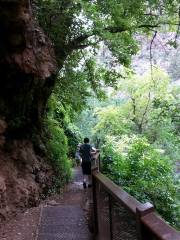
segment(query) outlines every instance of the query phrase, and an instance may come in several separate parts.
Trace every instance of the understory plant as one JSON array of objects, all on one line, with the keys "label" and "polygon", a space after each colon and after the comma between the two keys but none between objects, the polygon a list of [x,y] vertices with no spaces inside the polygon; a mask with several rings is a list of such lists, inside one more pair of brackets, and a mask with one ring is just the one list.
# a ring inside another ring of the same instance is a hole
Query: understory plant
[{"label": "understory plant", "polygon": [[55,171],[54,186],[54,190],[57,190],[64,186],[67,182],[68,183],[71,177],[71,163],[69,159],[68,158],[68,149],[67,138],[64,133],[63,129],[60,127],[57,121],[52,119],[48,119],[46,122],[46,127],[47,127],[46,131],[48,131],[48,136],[46,140],[46,144],[50,160]]},{"label": "understory plant", "polygon": [[145,137],[134,136],[130,137],[124,136],[120,138],[114,137],[107,137],[105,145],[103,147],[103,169],[106,175],[141,202],[151,202],[159,214],[172,225],[179,228],[178,202],[177,195],[177,181],[173,174],[173,168],[171,163],[167,156],[164,156],[160,149],[155,149],[148,141]]}]

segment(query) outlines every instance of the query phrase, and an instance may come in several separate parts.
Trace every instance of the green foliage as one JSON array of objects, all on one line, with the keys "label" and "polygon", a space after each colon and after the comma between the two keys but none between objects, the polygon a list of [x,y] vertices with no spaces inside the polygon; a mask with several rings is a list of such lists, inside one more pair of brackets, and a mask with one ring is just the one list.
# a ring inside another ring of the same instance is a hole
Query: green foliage
[{"label": "green foliage", "polygon": [[[93,105],[91,110],[87,110],[83,112],[80,117],[82,131],[87,132],[84,126],[88,125],[91,138],[96,137],[100,138],[102,143],[103,165],[104,172],[114,181],[139,200],[143,202],[149,201],[153,203],[157,211],[169,222],[174,226],[178,228],[178,209],[177,190],[178,184],[177,180],[178,176],[176,173],[177,169],[177,163],[179,156],[180,143],[179,139],[179,122],[177,121],[179,114],[179,90],[175,87],[169,84],[169,78],[167,74],[158,68],[153,70],[153,78],[149,73],[141,76],[130,75],[129,79],[119,80],[119,85],[116,91],[108,91],[109,97],[104,103],[94,101],[96,105]],[[81,126],[79,122],[77,126]]]},{"label": "green foliage", "polygon": [[[63,132],[67,141],[68,148],[66,149],[65,147],[66,155],[71,159],[73,159],[75,155],[76,149],[79,142],[82,142],[82,137],[80,132],[78,128],[72,123],[71,124],[72,119],[76,116],[74,116],[75,113],[71,111],[71,106],[67,105],[67,103],[63,106],[59,100],[59,98],[56,93],[52,94],[48,102],[47,109],[47,114],[49,119],[54,119],[54,121],[59,127]],[[50,131],[51,133],[51,128]]]},{"label": "green foliage", "polygon": [[86,110],[85,110],[80,114],[76,117],[75,122],[76,125],[81,133],[81,135],[85,137],[86,136],[88,136],[91,140],[93,137],[92,128],[96,125],[97,121],[97,118],[94,113],[92,109],[88,109]]},{"label": "green foliage", "polygon": [[64,127],[64,125],[69,123],[70,121],[70,107],[64,105],[59,101],[57,96],[56,93],[53,93],[49,99],[47,106],[46,112],[48,117],[55,120],[59,123],[61,127]]},{"label": "green foliage", "polygon": [[[123,113],[121,109],[118,107],[114,106],[110,106],[103,109],[99,109],[99,112],[98,109],[96,113],[98,116],[99,120],[97,124],[94,128],[94,130],[95,134],[102,138],[108,134],[117,136],[119,135],[126,134],[130,132],[130,124],[128,120],[124,119]],[[103,131],[100,130],[103,129]]]},{"label": "green foliage", "polygon": [[142,133],[145,130],[146,126],[150,120],[153,109],[152,104],[153,101],[158,98],[161,99],[167,99],[170,101],[172,97],[169,93],[168,90],[169,82],[169,78],[167,74],[163,71],[161,69],[155,68],[157,69],[153,69],[153,75],[149,74],[150,73],[142,75],[144,76],[139,76],[133,75],[128,79],[124,82],[120,82],[119,86],[119,90],[123,92],[128,99],[127,100],[125,105],[124,106],[129,113],[129,117],[135,125],[135,129],[138,133]]},{"label": "green foliage", "polygon": [[[37,0],[35,13],[41,25],[49,37],[53,41],[60,71],[57,81],[56,93],[62,106],[72,112],[82,111],[86,106],[86,99],[92,94],[92,90],[96,93],[98,97],[103,98],[105,94],[103,90],[104,86],[114,86],[117,82],[117,71],[110,66],[103,66],[95,61],[98,49],[104,45],[111,55],[111,63],[120,68],[119,65],[129,66],[130,64],[132,55],[136,54],[138,50],[138,43],[136,39],[136,34],[145,34],[151,32],[153,28],[161,30],[161,25],[177,25],[178,15],[178,1],[163,1],[160,5],[158,1],[127,0],[119,1],[111,0],[101,1],[79,0],[75,1],[71,0]],[[139,126],[141,132],[141,122]]]},{"label": "green foliage", "polygon": [[58,189],[59,188],[65,185],[70,180],[71,176],[71,164],[67,156],[68,152],[68,148],[67,139],[62,128],[60,128],[58,122],[54,120],[50,119],[47,119],[45,127],[46,125],[47,137],[46,144],[49,155],[49,157],[52,163],[54,169],[56,173],[55,183],[54,187]]},{"label": "green foliage", "polygon": [[159,69],[153,70],[153,79],[150,75],[146,74],[140,77],[138,76],[133,76],[125,81],[120,81],[118,90],[116,90],[111,98],[117,99],[120,92],[124,101],[120,101],[120,105],[117,105],[116,102],[112,102],[108,107],[101,108],[95,112],[98,118],[98,122],[94,128],[94,133],[99,135],[103,141],[105,135],[117,136],[130,133],[141,134],[145,135],[151,143],[163,149],[170,156],[172,160],[177,161],[179,153],[179,123],[178,121],[180,113],[179,104],[179,90],[169,85],[169,79],[166,73]]},{"label": "green foliage", "polygon": [[[78,52],[82,61],[84,57],[84,49],[88,48],[88,52],[92,52],[96,55],[96,50],[104,43],[118,62],[126,67],[130,65],[132,55],[136,54],[138,50],[138,43],[135,38],[136,34],[148,34],[155,30],[163,31],[165,27],[168,31],[168,26],[174,27],[178,26],[178,13],[179,5],[177,0],[163,1],[159,5],[159,1],[125,0],[108,0],[102,1],[80,0],[37,0],[36,15],[40,24],[53,42],[55,47],[57,57],[60,69],[66,61],[69,61],[69,56],[75,52]],[[73,59],[76,63],[80,61]]]},{"label": "green foliage", "polygon": [[77,145],[82,142],[82,138],[81,134],[79,130],[75,125],[71,124],[69,124],[65,129],[65,134],[67,138],[68,142],[69,150],[68,149],[68,154],[70,158],[74,158],[75,156],[76,151],[77,149]]},{"label": "green foliage", "polygon": [[[158,149],[154,149],[152,145],[150,145],[145,137],[138,137],[134,136],[130,138],[126,137],[122,139],[118,138],[108,137],[106,143],[103,147],[104,157],[105,173],[115,182],[121,186],[132,195],[141,202],[145,202],[149,201],[154,204],[157,211],[169,222],[176,227],[180,227],[178,221],[179,216],[177,211],[178,207],[177,192],[177,188],[173,174],[173,169],[171,164],[168,158],[159,152]],[[109,161],[109,156],[111,156],[111,161]]]}]

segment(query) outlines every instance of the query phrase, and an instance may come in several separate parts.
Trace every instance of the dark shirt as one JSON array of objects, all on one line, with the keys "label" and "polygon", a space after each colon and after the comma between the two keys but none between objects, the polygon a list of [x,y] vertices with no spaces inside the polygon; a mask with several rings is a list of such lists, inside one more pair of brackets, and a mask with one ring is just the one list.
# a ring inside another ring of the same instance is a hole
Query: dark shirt
[{"label": "dark shirt", "polygon": [[91,156],[92,146],[90,144],[86,143],[84,144],[82,144],[80,148],[80,151],[79,151],[81,155],[82,159],[82,162],[86,162],[91,161]]}]

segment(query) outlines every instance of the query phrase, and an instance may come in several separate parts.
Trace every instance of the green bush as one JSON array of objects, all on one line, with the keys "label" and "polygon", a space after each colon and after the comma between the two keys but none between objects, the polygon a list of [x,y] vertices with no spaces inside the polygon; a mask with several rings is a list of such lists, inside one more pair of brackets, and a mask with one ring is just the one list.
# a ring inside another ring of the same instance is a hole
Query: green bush
[{"label": "green bush", "polygon": [[[132,138],[119,139],[112,137],[107,138],[106,144],[103,149],[104,157],[103,165],[105,173],[117,184],[121,186],[128,192],[141,202],[145,202],[150,201],[155,207],[155,208],[163,218],[177,228],[180,227],[178,221],[178,214],[177,207],[178,209],[177,196],[177,186],[173,175],[172,166],[169,159],[160,153],[159,149],[154,149],[152,145],[149,144],[146,138],[133,136]],[[111,160],[109,163],[108,160],[111,156]]]},{"label": "green bush", "polygon": [[48,119],[46,123],[47,126],[48,136],[46,143],[47,148],[49,155],[49,157],[51,161],[56,174],[55,180],[55,186],[54,186],[56,189],[61,187],[65,185],[70,180],[71,176],[71,165],[70,161],[67,156],[68,152],[68,148],[67,139],[62,128],[59,127],[57,121],[50,119]]},{"label": "green bush", "polygon": [[67,138],[68,142],[68,156],[71,158],[75,158],[75,154],[77,149],[77,145],[82,142],[82,138],[80,133],[77,127],[76,127],[72,124],[70,124],[66,127],[65,128],[64,132]]}]

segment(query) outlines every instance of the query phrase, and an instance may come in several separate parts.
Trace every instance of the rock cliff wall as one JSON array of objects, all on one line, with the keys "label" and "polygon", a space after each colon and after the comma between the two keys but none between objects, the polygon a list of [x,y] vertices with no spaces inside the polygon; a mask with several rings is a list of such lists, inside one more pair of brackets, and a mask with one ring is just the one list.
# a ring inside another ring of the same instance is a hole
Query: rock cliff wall
[{"label": "rock cliff wall", "polygon": [[29,0],[0,0],[0,95],[0,221],[7,219],[8,217],[24,208],[37,205],[41,195],[52,183],[51,181],[53,172],[50,166],[35,152],[33,143],[31,141],[32,134],[39,132],[46,105],[47,100],[53,88],[57,69],[53,46],[36,22],[32,13],[31,4]]}]

